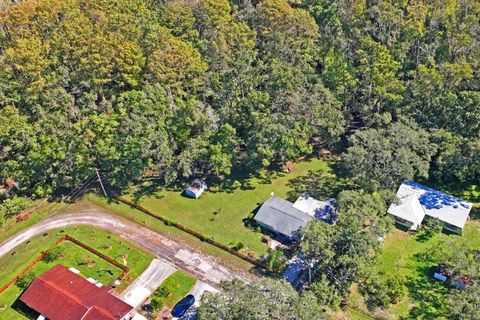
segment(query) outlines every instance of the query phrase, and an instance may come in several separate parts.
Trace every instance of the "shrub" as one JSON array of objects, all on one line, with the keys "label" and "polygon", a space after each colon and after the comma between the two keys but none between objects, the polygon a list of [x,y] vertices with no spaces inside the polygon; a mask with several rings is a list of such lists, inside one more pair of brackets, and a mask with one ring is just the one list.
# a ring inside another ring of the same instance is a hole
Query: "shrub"
[{"label": "shrub", "polygon": [[57,246],[55,247],[54,247],[45,255],[44,260],[45,262],[50,263],[55,261],[64,254],[61,248]]},{"label": "shrub", "polygon": [[231,189],[235,190],[241,187],[243,185],[237,180],[233,181],[233,182],[231,186]]},{"label": "shrub", "polygon": [[441,232],[443,228],[443,224],[439,219],[435,218],[427,218],[429,219],[425,219],[425,221],[421,226],[419,231],[417,234],[417,240],[421,241],[425,241],[431,238],[435,235],[440,233]]},{"label": "shrub", "polygon": [[6,218],[9,218],[14,216],[20,213],[32,204],[32,202],[29,198],[15,196],[11,198],[4,201],[0,206],[0,215],[2,215]]},{"label": "shrub", "polygon": [[397,302],[405,294],[406,288],[404,285],[404,279],[398,276],[385,278],[385,275],[377,276],[379,275],[374,275],[365,280],[360,286],[360,291],[364,297],[368,308],[370,311],[374,311],[378,307],[387,307]]},{"label": "shrub", "polygon": [[286,267],[287,259],[287,258],[283,250],[279,249],[270,254],[268,257],[267,262],[270,269],[272,271],[276,273],[280,273]]},{"label": "shrub", "polygon": [[178,225],[178,223],[172,220],[167,220],[164,222],[166,226],[174,226],[174,227]]},{"label": "shrub", "polygon": [[157,290],[156,290],[154,294],[156,297],[165,298],[169,296],[170,294],[170,290],[166,287],[162,287]]},{"label": "shrub", "polygon": [[155,297],[151,300],[150,305],[150,306],[153,312],[156,312],[162,308],[163,308],[163,301],[159,298]]},{"label": "shrub", "polygon": [[27,273],[16,282],[16,286],[23,290],[29,287],[36,277],[34,273],[30,271],[30,272]]},{"label": "shrub", "polygon": [[244,248],[244,244],[241,242],[239,242],[235,244],[232,248],[237,251],[242,250],[240,249]]}]

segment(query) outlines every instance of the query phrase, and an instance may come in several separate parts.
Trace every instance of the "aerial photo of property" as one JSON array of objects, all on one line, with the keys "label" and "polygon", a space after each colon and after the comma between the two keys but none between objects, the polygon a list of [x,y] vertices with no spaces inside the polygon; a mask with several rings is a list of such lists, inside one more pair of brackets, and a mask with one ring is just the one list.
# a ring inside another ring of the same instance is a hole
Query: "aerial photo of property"
[{"label": "aerial photo of property", "polygon": [[78,0],[0,0],[0,320],[480,320],[480,2],[476,0]]}]

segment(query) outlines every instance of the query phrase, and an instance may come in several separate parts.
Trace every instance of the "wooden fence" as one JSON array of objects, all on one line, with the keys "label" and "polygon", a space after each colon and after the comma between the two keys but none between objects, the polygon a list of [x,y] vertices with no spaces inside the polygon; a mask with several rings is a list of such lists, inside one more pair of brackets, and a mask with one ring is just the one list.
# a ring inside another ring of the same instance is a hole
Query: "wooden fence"
[{"label": "wooden fence", "polygon": [[50,251],[61,243],[65,241],[69,241],[79,246],[105,260],[117,267],[123,271],[121,275],[116,279],[121,280],[130,272],[129,268],[123,265],[117,261],[111,258],[95,249],[80,241],[68,235],[64,235],[51,247],[45,251],[33,261],[24,269],[11,280],[6,284],[0,288],[0,294],[12,286],[21,278],[28,272],[34,268],[39,262],[43,261]]},{"label": "wooden fence", "polygon": [[264,269],[269,271],[269,267],[264,263],[261,260],[253,258],[238,251],[200,233],[185,226],[153,212],[134,202],[124,198],[120,196],[114,198],[118,199],[117,200],[134,208],[150,216],[163,222],[167,225],[172,226],[185,232],[193,236],[214,246],[240,258],[256,266]]},{"label": "wooden fence", "polygon": [[41,262],[48,253],[48,250],[44,252],[38,257],[33,261],[24,269],[11,280],[1,288],[0,289],[0,294],[1,294],[6,290],[12,286],[21,278],[34,267],[40,262]]},{"label": "wooden fence", "polygon": [[96,255],[122,270],[122,274],[118,277],[118,280],[122,280],[129,272],[130,271],[128,267],[120,263],[114,259],[104,254],[82,242],[68,235],[63,236],[63,240],[66,240],[76,244],[77,245]]}]

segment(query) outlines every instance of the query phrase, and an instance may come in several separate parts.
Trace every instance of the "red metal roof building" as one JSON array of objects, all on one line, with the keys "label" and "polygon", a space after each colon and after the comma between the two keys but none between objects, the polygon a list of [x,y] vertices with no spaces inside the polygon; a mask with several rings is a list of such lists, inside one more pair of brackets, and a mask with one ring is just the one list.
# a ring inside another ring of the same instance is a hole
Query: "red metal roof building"
[{"label": "red metal roof building", "polygon": [[133,307],[114,296],[110,294],[110,288],[106,287],[99,287],[61,265],[57,265],[38,277],[21,296],[20,300],[32,309],[41,314],[50,320],[130,320],[133,316]]}]

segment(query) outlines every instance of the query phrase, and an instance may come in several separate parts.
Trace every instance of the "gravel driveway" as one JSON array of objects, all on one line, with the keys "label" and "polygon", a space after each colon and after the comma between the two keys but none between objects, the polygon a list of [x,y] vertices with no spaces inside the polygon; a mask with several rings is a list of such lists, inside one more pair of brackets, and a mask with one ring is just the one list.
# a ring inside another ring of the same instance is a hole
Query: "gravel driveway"
[{"label": "gravel driveway", "polygon": [[126,219],[110,213],[103,209],[92,205],[92,207],[74,213],[51,217],[36,224],[24,230],[0,244],[0,258],[20,244],[28,240],[33,237],[55,229],[73,225],[88,225],[106,230],[142,247],[156,255],[157,258],[165,263],[170,263],[192,274],[198,279],[216,288],[221,281],[235,278],[239,278],[247,282],[251,280],[245,274],[228,269],[219,263],[213,258],[147,228],[138,225]]}]

